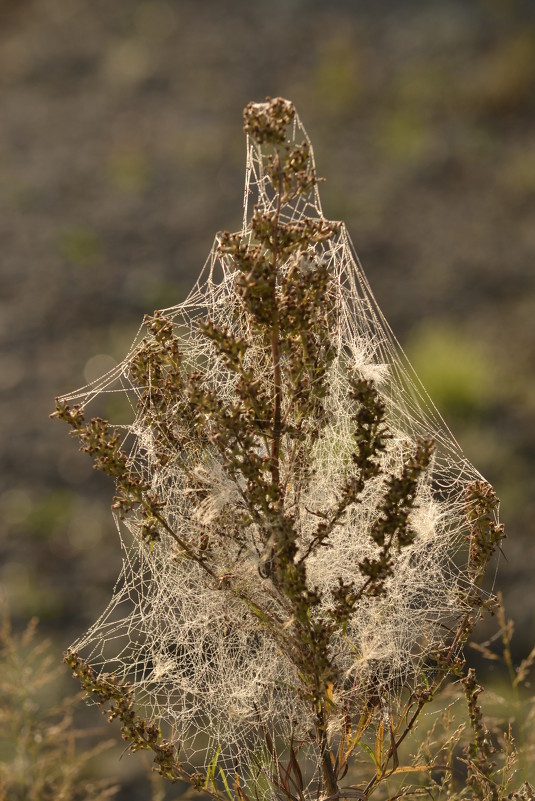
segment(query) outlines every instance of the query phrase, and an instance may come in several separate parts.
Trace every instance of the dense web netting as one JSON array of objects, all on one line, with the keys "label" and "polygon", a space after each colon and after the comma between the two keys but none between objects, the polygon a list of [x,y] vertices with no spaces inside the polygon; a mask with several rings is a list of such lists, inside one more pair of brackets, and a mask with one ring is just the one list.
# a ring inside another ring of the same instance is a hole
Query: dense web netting
[{"label": "dense web netting", "polygon": [[[272,792],[262,785],[262,771],[270,760],[265,747],[266,730],[281,749],[292,739],[314,752],[310,709],[294,690],[299,681],[293,663],[235,593],[225,592],[225,586],[242,587],[266,608],[281,609],[271,580],[258,577],[266,546],[252,525],[240,542],[217,538],[218,525],[240,509],[240,488],[225,472],[215,456],[190,437],[189,472],[183,471],[170,450],[168,462],[154,456],[158,431],[147,422],[147,399],[131,376],[132,358],[154,335],[144,326],[125,361],[103,378],[64,399],[98,411],[119,396],[126,398],[124,419],[111,421],[121,429],[132,466],[148,477],[163,503],[163,513],[172,528],[187,540],[193,530],[214,532],[219,584],[183,555],[166,532],[152,546],[141,537],[136,514],[117,522],[123,550],[123,568],[108,607],[87,633],[71,646],[98,671],[112,672],[133,684],[137,700],[149,718],[159,721],[187,764],[207,768],[215,756],[225,771],[240,772],[244,788],[254,784],[260,794]],[[399,552],[384,596],[364,598],[334,645],[334,658],[344,678],[336,692],[351,702],[356,719],[372,684],[383,715],[403,688],[413,686],[435,648],[447,638],[448,629],[463,613],[467,587],[465,494],[468,483],[481,478],[462,453],[411,368],[376,303],[343,224],[336,235],[297,257],[301,271],[312,270],[319,259],[328,266],[333,281],[337,319],[325,406],[330,416],[312,450],[313,479],[299,509],[300,545],[304,550],[318,520],[313,511],[333,504],[344,476],[352,471],[352,407],[348,400],[350,371],[374,381],[387,408],[387,423],[393,435],[381,457],[384,474],[367,483],[361,502],[353,506],[331,535],[329,548],[320,549],[308,560],[308,582],[322,592],[322,604],[326,607],[339,577],[359,582],[358,565],[378,548],[367,534],[375,517],[385,475],[398,473],[419,436],[431,436],[437,445],[432,466],[420,484],[411,523],[417,535],[413,543]],[[182,304],[164,310],[180,339],[185,368],[200,371],[223,402],[232,400],[236,381],[197,324],[206,317],[248,340],[247,362],[268,387],[273,380],[262,342],[256,342],[235,289],[235,272],[231,260],[218,254],[218,237],[194,290]],[[275,204],[258,146],[248,139],[242,236],[252,237],[250,220],[254,203],[268,211]],[[282,206],[281,219],[289,221],[323,217],[317,187],[309,194]],[[297,116],[288,133],[293,142],[309,141]],[[183,425],[174,407],[164,412],[177,428]],[[289,475],[287,502],[292,503],[292,483]],[[309,781],[313,779],[316,763],[311,757]],[[329,723],[336,738],[336,719]]]}]

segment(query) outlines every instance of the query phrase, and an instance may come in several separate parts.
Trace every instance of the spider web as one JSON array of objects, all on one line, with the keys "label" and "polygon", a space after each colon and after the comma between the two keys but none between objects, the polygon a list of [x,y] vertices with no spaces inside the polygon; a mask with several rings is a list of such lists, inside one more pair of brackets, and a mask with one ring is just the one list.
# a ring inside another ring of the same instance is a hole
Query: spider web
[{"label": "spider web", "polygon": [[[237,596],[224,590],[227,580],[270,609],[280,610],[271,581],[260,579],[261,539],[252,527],[244,532],[241,546],[218,535],[218,529],[240,506],[240,488],[226,475],[218,460],[191,439],[188,456],[192,471],[184,473],[170,449],[167,465],[154,457],[157,432],[147,421],[147,400],[131,377],[131,363],[139,348],[154,337],[143,325],[129,353],[119,366],[94,383],[62,399],[95,409],[123,397],[128,414],[115,423],[123,432],[132,467],[149,476],[164,504],[163,511],[172,529],[188,540],[193,530],[213,532],[221,581],[219,590],[199,565],[183,557],[166,532],[152,548],[143,539],[136,515],[116,521],[123,551],[123,566],[108,607],[89,630],[71,646],[99,672],[113,672],[134,686],[137,701],[176,745],[185,764],[206,770],[215,758],[227,776],[239,771],[243,787],[269,799],[275,794],[268,780],[273,758],[266,752],[266,731],[282,758],[289,742],[299,743],[309,783],[317,777],[319,755],[313,736],[312,712],[296,691],[299,681],[293,663]],[[369,535],[384,488],[384,475],[399,473],[418,436],[432,436],[437,447],[432,466],[420,482],[411,524],[417,537],[397,555],[384,597],[366,598],[356,607],[345,633],[333,644],[333,657],[343,678],[333,700],[359,718],[371,686],[382,714],[386,714],[404,688],[411,688],[426,669],[430,655],[444,640],[445,632],[465,611],[463,597],[468,586],[465,501],[467,484],[482,477],[466,459],[412,369],[376,303],[343,223],[334,237],[295,257],[302,271],[312,270],[319,260],[328,265],[334,289],[337,318],[325,405],[330,415],[312,450],[313,479],[299,510],[300,538],[304,550],[318,522],[310,510],[332,507],[344,478],[352,473],[353,426],[349,373],[372,379],[386,406],[391,439],[381,459],[382,475],[367,484],[360,503],[352,506],[330,537],[331,547],[319,549],[307,562],[307,579],[323,595],[318,615],[328,609],[338,578],[359,582],[358,564],[378,550]],[[235,271],[229,258],[218,255],[218,235],[197,283],[185,302],[164,310],[181,342],[185,368],[199,370],[224,403],[234,399],[235,376],[225,368],[212,343],[199,331],[198,320],[206,317],[248,341],[247,362],[268,388],[273,383],[263,344],[256,340],[235,290]],[[270,212],[275,208],[260,148],[248,137],[242,237],[252,239],[250,220],[253,203]],[[313,192],[281,207],[281,220],[323,219],[317,186]],[[310,142],[297,115],[288,133],[291,143]],[[333,742],[339,734],[341,721],[333,714],[329,724]],[[183,425],[172,405],[164,412],[175,427]],[[312,148],[309,169],[314,168]]]}]

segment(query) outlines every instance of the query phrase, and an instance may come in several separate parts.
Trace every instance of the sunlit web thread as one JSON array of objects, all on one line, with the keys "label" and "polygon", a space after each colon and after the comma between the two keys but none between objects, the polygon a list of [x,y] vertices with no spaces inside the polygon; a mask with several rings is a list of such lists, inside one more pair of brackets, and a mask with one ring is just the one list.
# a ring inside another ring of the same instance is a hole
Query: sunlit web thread
[{"label": "sunlit web thread", "polygon": [[[344,637],[335,642],[335,658],[344,678],[335,702],[347,701],[357,718],[371,683],[385,710],[424,671],[429,655],[444,639],[445,629],[465,611],[462,592],[471,585],[458,554],[466,547],[465,497],[467,484],[482,477],[466,459],[417,378],[376,303],[343,223],[336,235],[299,257],[301,270],[312,269],[319,259],[328,264],[335,296],[338,323],[332,333],[335,356],[329,371],[328,407],[330,418],[311,454],[314,479],[299,511],[303,551],[317,522],[309,510],[331,506],[344,477],[351,471],[352,430],[349,371],[374,381],[387,408],[387,420],[392,437],[382,457],[383,473],[398,473],[419,436],[431,436],[438,445],[432,466],[419,485],[417,504],[410,521],[418,537],[396,557],[385,597],[367,598],[356,608]],[[166,532],[152,550],[141,536],[139,519],[134,515],[117,523],[123,551],[123,568],[108,606],[96,623],[72,647],[98,671],[114,673],[133,684],[138,702],[151,718],[163,723],[171,740],[179,746],[182,760],[206,768],[219,748],[221,767],[232,772],[239,766],[244,785],[258,786],[259,764],[266,763],[263,728],[282,746],[292,738],[306,743],[313,725],[310,710],[294,690],[298,682],[294,665],[236,596],[215,588],[212,581],[197,564],[183,558]],[[164,515],[174,530],[187,539],[195,527],[217,529],[221,515],[240,504],[240,490],[213,456],[191,440],[189,475],[178,467],[170,450],[167,466],[154,458],[156,430],[147,421],[148,401],[131,377],[131,364],[141,344],[151,340],[153,333],[143,325],[125,361],[99,380],[63,399],[90,408],[114,392],[128,400],[132,420],[111,421],[122,429],[132,468],[147,477],[164,503]],[[230,258],[218,255],[218,236],[194,289],[183,303],[164,310],[180,339],[185,369],[199,369],[224,403],[234,398],[235,376],[224,367],[211,342],[199,331],[198,320],[207,317],[248,340],[247,362],[268,387],[273,380],[262,342],[256,341],[235,289],[235,270]],[[383,476],[369,482],[360,501],[332,533],[330,549],[320,549],[308,562],[308,581],[323,593],[319,614],[328,607],[338,578],[356,580],[361,560],[374,555],[375,546],[368,534],[375,517],[383,486]],[[269,581],[259,581],[258,567],[262,556],[262,539],[253,530],[245,532],[242,544],[223,539],[217,542],[219,571],[268,609],[281,610]],[[266,211],[275,210],[259,147],[248,138],[242,237],[252,239],[251,210],[254,202]],[[282,206],[280,218],[287,222],[324,218],[317,187],[310,193]],[[288,136],[294,143],[310,142],[296,114]],[[170,421],[177,413],[171,406],[166,412]],[[334,738],[338,721],[331,720]],[[313,758],[315,744],[307,744]]]}]

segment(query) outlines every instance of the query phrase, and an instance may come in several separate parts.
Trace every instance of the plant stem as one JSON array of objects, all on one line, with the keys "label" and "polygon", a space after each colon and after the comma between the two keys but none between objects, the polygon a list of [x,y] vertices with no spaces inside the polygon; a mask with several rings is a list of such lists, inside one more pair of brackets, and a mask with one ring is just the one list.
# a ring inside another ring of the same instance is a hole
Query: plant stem
[{"label": "plant stem", "polygon": [[322,765],[322,772],[325,792],[326,792],[328,796],[339,796],[339,790],[334,771],[332,759],[332,754],[327,742],[327,735],[326,731],[322,731],[321,735],[320,746]]},{"label": "plant stem", "polygon": [[282,380],[280,362],[280,340],[279,313],[276,294],[277,290],[277,277],[278,267],[277,263],[278,251],[278,226],[282,200],[282,168],[278,152],[277,154],[279,181],[279,189],[277,197],[277,207],[274,224],[273,246],[272,253],[272,269],[275,277],[272,298],[273,310],[271,340],[271,349],[273,365],[274,397],[273,436],[271,454],[272,465],[271,470],[273,485],[280,486],[280,457],[281,423],[282,391]]}]

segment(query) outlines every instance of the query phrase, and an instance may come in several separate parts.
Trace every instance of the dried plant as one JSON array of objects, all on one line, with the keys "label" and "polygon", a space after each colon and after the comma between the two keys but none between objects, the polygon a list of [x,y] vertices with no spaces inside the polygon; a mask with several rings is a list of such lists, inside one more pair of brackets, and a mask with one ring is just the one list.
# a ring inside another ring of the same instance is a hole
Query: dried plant
[{"label": "dried plant", "polygon": [[53,698],[58,676],[56,662],[49,642],[36,637],[36,620],[31,621],[24,632],[19,635],[12,632],[6,605],[2,603],[0,633],[0,801],[108,801],[116,796],[116,788],[108,781],[91,781],[87,775],[87,763],[112,744],[104,741],[95,747],[87,747],[87,731],[84,744],[77,742],[82,735],[73,724],[73,710],[77,697],[65,698],[57,703]]},{"label": "dried plant", "polygon": [[[67,654],[66,661],[89,694],[119,722],[131,750],[152,749],[157,770],[171,780],[182,780],[220,800],[384,797],[394,780],[398,795],[413,792],[406,776],[431,777],[438,763],[428,754],[404,763],[407,737],[449,677],[463,674],[462,649],[482,609],[494,602],[481,588],[486,566],[503,538],[494,492],[467,460],[418,381],[377,306],[343,224],[326,220],[322,213],[311,145],[291,103],[280,98],[246,106],[247,161],[243,227],[239,233],[219,233],[198,284],[183,304],[149,315],[125,362],[91,386],[57,400],[55,416],[67,422],[96,467],[116,479],[113,508],[124,547],[124,567],[108,609]],[[97,416],[86,420],[86,408],[110,393],[123,393],[132,416],[113,426]],[[477,718],[477,692],[470,673],[465,680],[476,740],[470,764],[488,778],[490,757]]]}]

